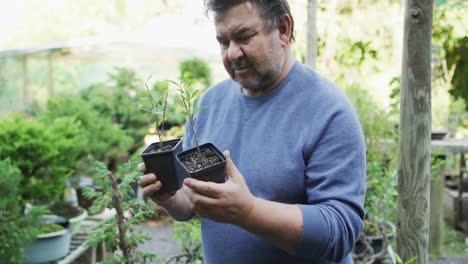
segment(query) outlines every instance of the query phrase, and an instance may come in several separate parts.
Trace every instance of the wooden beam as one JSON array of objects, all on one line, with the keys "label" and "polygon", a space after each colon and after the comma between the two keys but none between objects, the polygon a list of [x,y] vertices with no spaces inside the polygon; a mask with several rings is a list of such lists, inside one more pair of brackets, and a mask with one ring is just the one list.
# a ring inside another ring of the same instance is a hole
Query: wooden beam
[{"label": "wooden beam", "polygon": [[429,263],[428,252],[429,215],[430,202],[429,197],[430,188],[431,137],[431,48],[433,0],[407,0],[405,7],[403,52],[401,82],[400,135],[399,139],[398,190],[399,199],[397,213],[397,253],[404,262],[417,256],[415,263]]}]

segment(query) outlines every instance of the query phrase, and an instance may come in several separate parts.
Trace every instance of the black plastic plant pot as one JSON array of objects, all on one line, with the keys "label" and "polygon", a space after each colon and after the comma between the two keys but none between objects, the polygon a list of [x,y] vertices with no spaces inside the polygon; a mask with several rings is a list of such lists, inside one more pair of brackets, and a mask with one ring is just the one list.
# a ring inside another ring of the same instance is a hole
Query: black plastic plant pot
[{"label": "black plastic plant pot", "polygon": [[[145,164],[146,168],[146,172],[150,172],[156,174],[157,178],[161,181],[162,186],[158,193],[164,193],[176,191],[181,187],[183,182],[183,178],[180,178],[181,173],[178,172],[178,166],[176,165],[175,156],[178,153],[182,150],[182,140],[180,139],[173,140],[163,141],[163,149],[168,148],[167,150],[159,151],[159,143],[157,142],[151,144],[146,148],[140,154]],[[165,147],[167,146],[172,146],[172,148]]]},{"label": "black plastic plant pot", "polygon": [[181,172],[184,178],[190,177],[194,178],[198,180],[207,181],[218,183],[225,183],[225,172],[226,158],[212,143],[207,143],[199,146],[202,155],[207,155],[207,161],[210,161],[211,165],[200,169],[196,169],[192,168],[186,166],[185,162],[190,158],[197,157],[197,153],[198,149],[195,147],[179,153],[176,156],[177,162]]}]

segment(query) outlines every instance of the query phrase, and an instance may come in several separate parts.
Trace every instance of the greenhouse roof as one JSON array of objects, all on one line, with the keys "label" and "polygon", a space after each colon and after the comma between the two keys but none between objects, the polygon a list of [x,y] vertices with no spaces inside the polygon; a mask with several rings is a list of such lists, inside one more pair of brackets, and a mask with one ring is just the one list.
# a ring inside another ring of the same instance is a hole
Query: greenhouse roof
[{"label": "greenhouse roof", "polygon": [[52,43],[31,47],[0,51],[0,56],[47,55],[51,52],[65,52],[69,58],[88,60],[138,60],[142,62],[154,62],[155,60],[174,59],[185,59],[191,57],[199,57],[208,60],[219,59],[219,48],[215,38],[214,28],[211,22],[204,19],[186,18],[178,16],[162,16],[153,19],[140,29],[133,31],[122,32],[103,35],[74,40]]}]

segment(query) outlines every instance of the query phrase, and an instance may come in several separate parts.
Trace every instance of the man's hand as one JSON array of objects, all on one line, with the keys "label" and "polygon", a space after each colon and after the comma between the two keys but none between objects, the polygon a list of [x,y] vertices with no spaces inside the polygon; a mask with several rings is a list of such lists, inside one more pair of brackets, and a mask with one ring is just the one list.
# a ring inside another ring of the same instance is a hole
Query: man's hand
[{"label": "man's hand", "polygon": [[256,198],[251,193],[243,177],[231,160],[229,150],[223,153],[226,157],[226,172],[228,179],[225,183],[219,184],[211,182],[200,181],[192,178],[185,178],[184,185],[188,188],[184,188],[192,210],[196,213],[201,216],[215,221],[228,223],[239,224],[246,220],[253,209],[255,205]]},{"label": "man's hand", "polygon": [[[157,179],[157,176],[153,173],[149,173],[142,176],[141,176],[139,181],[139,185],[143,190],[144,195],[150,198],[155,202],[158,204],[160,204],[166,201],[173,196],[176,192],[165,193],[163,194],[158,193],[162,186],[161,182]],[[141,172],[146,172],[146,169],[144,163],[140,163],[138,166],[138,170],[143,171]]]}]

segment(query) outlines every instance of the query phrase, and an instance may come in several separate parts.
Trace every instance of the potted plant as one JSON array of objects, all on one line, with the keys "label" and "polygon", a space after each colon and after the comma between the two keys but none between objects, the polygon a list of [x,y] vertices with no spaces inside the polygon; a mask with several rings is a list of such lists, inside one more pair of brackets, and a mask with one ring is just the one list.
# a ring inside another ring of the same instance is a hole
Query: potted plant
[{"label": "potted plant", "polygon": [[75,206],[70,203],[66,202],[57,202],[53,203],[48,207],[51,212],[55,215],[62,217],[68,220],[71,226],[72,234],[73,235],[74,235],[79,232],[81,224],[82,221],[88,216],[87,211],[83,208]]},{"label": "potted plant", "polygon": [[38,228],[38,234],[39,233],[33,241],[24,245],[24,250],[26,257],[26,263],[40,263],[58,260],[66,256],[69,251],[71,239],[71,227],[69,221],[61,217],[54,215],[43,215],[41,218],[41,223]]},{"label": "potted plant", "polygon": [[162,184],[162,188],[158,191],[162,193],[177,191],[182,185],[182,180],[178,176],[175,160],[175,155],[182,150],[182,141],[180,138],[171,140],[163,140],[164,130],[164,126],[167,104],[168,90],[165,91],[163,98],[156,98],[152,95],[147,83],[148,79],[145,84],[151,109],[142,108],[142,110],[149,112],[151,115],[156,133],[158,137],[158,142],[153,143],[146,147],[140,154],[145,164],[147,172],[155,173]]},{"label": "potted plant", "polygon": [[225,171],[226,157],[211,143],[199,144],[194,125],[194,121],[197,114],[204,109],[203,106],[195,109],[199,96],[199,89],[193,89],[190,91],[187,80],[180,83],[171,82],[176,85],[179,95],[184,107],[184,111],[183,112],[187,119],[196,144],[195,147],[176,154],[176,159],[181,169],[182,177],[190,177],[201,180],[221,183],[225,182]]},{"label": "potted plant", "polygon": [[353,250],[353,260],[357,263],[373,263],[373,261],[380,261],[390,257],[388,248],[392,239],[396,236],[396,227],[390,220],[394,215],[394,210],[396,207],[397,192],[396,187],[397,175],[397,171],[376,161],[368,163],[367,190],[365,204],[365,209],[366,213],[364,230],[360,235]]}]

